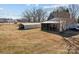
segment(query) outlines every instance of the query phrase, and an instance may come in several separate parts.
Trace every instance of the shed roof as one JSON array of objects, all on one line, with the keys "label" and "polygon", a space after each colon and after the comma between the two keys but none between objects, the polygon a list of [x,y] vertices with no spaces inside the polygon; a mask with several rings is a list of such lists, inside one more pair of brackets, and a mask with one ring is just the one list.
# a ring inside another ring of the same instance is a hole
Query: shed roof
[{"label": "shed roof", "polygon": [[56,17],[58,18],[54,18],[47,21],[55,21],[58,20],[56,21],[67,19],[71,19],[69,18],[62,18]]},{"label": "shed roof", "polygon": [[54,18],[47,21],[41,23],[61,23],[65,21],[71,19],[69,18]]},{"label": "shed roof", "polygon": [[58,21],[47,21],[45,22],[41,22],[44,23],[61,23]]},{"label": "shed roof", "polygon": [[40,23],[20,23],[23,25],[40,25]]},{"label": "shed roof", "polygon": [[61,23],[61,21],[60,20],[64,18],[54,18],[47,21],[41,23]]}]

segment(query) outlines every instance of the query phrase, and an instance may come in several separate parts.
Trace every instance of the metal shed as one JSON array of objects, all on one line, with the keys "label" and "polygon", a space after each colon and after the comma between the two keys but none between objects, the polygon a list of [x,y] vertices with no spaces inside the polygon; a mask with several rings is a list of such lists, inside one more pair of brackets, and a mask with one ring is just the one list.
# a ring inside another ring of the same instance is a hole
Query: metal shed
[{"label": "metal shed", "polygon": [[19,25],[19,29],[29,29],[36,28],[40,28],[41,26],[41,24],[39,23],[22,23],[20,24]]}]

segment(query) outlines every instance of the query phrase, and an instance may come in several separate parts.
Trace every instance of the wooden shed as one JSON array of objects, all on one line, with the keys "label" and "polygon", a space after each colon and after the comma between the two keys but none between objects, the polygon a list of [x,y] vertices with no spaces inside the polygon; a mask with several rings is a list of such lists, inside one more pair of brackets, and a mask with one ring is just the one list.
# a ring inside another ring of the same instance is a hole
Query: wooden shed
[{"label": "wooden shed", "polygon": [[39,28],[41,27],[41,24],[39,23],[23,23],[19,24],[19,29],[28,29]]},{"label": "wooden shed", "polygon": [[68,29],[74,28],[76,24],[75,20],[74,22],[73,19],[69,18],[54,18],[48,21],[42,22],[41,25],[41,30],[52,31],[60,32],[64,31]]},{"label": "wooden shed", "polygon": [[58,31],[56,32],[62,31],[60,23],[61,24],[63,23],[59,21],[58,18],[53,19],[55,20],[43,22],[41,24],[41,30],[52,31]]},{"label": "wooden shed", "polygon": [[53,12],[52,14],[52,18],[51,18],[47,21],[41,23],[41,29],[43,30],[50,31],[54,31],[58,32],[56,31],[61,32],[75,27],[77,23],[75,19],[70,12],[62,11],[58,12]]}]

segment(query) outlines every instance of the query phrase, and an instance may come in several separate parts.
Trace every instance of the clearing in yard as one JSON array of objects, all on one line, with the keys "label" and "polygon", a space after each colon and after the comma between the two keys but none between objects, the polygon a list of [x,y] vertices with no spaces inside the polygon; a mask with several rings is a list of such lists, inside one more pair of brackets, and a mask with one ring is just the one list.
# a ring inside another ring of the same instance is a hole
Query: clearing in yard
[{"label": "clearing in yard", "polygon": [[0,53],[27,53],[25,54],[32,53],[66,53],[67,52],[65,46],[66,48],[66,44],[65,41],[64,41],[62,36],[52,33],[50,33],[42,31],[41,30],[40,28],[27,30],[19,30],[17,29],[17,25],[15,24],[0,24]]}]

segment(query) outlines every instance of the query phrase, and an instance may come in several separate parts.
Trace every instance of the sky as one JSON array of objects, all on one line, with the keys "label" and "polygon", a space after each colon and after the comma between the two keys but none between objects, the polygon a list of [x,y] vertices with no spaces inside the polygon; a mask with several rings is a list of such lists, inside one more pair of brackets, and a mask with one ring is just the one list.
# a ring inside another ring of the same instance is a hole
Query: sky
[{"label": "sky", "polygon": [[0,18],[11,18],[15,19],[20,18],[23,16],[23,12],[26,10],[32,9],[33,7],[38,8],[43,8],[49,11],[49,13],[55,8],[61,6],[68,6],[64,4],[61,5],[61,4],[56,5],[58,4],[0,4]]}]

